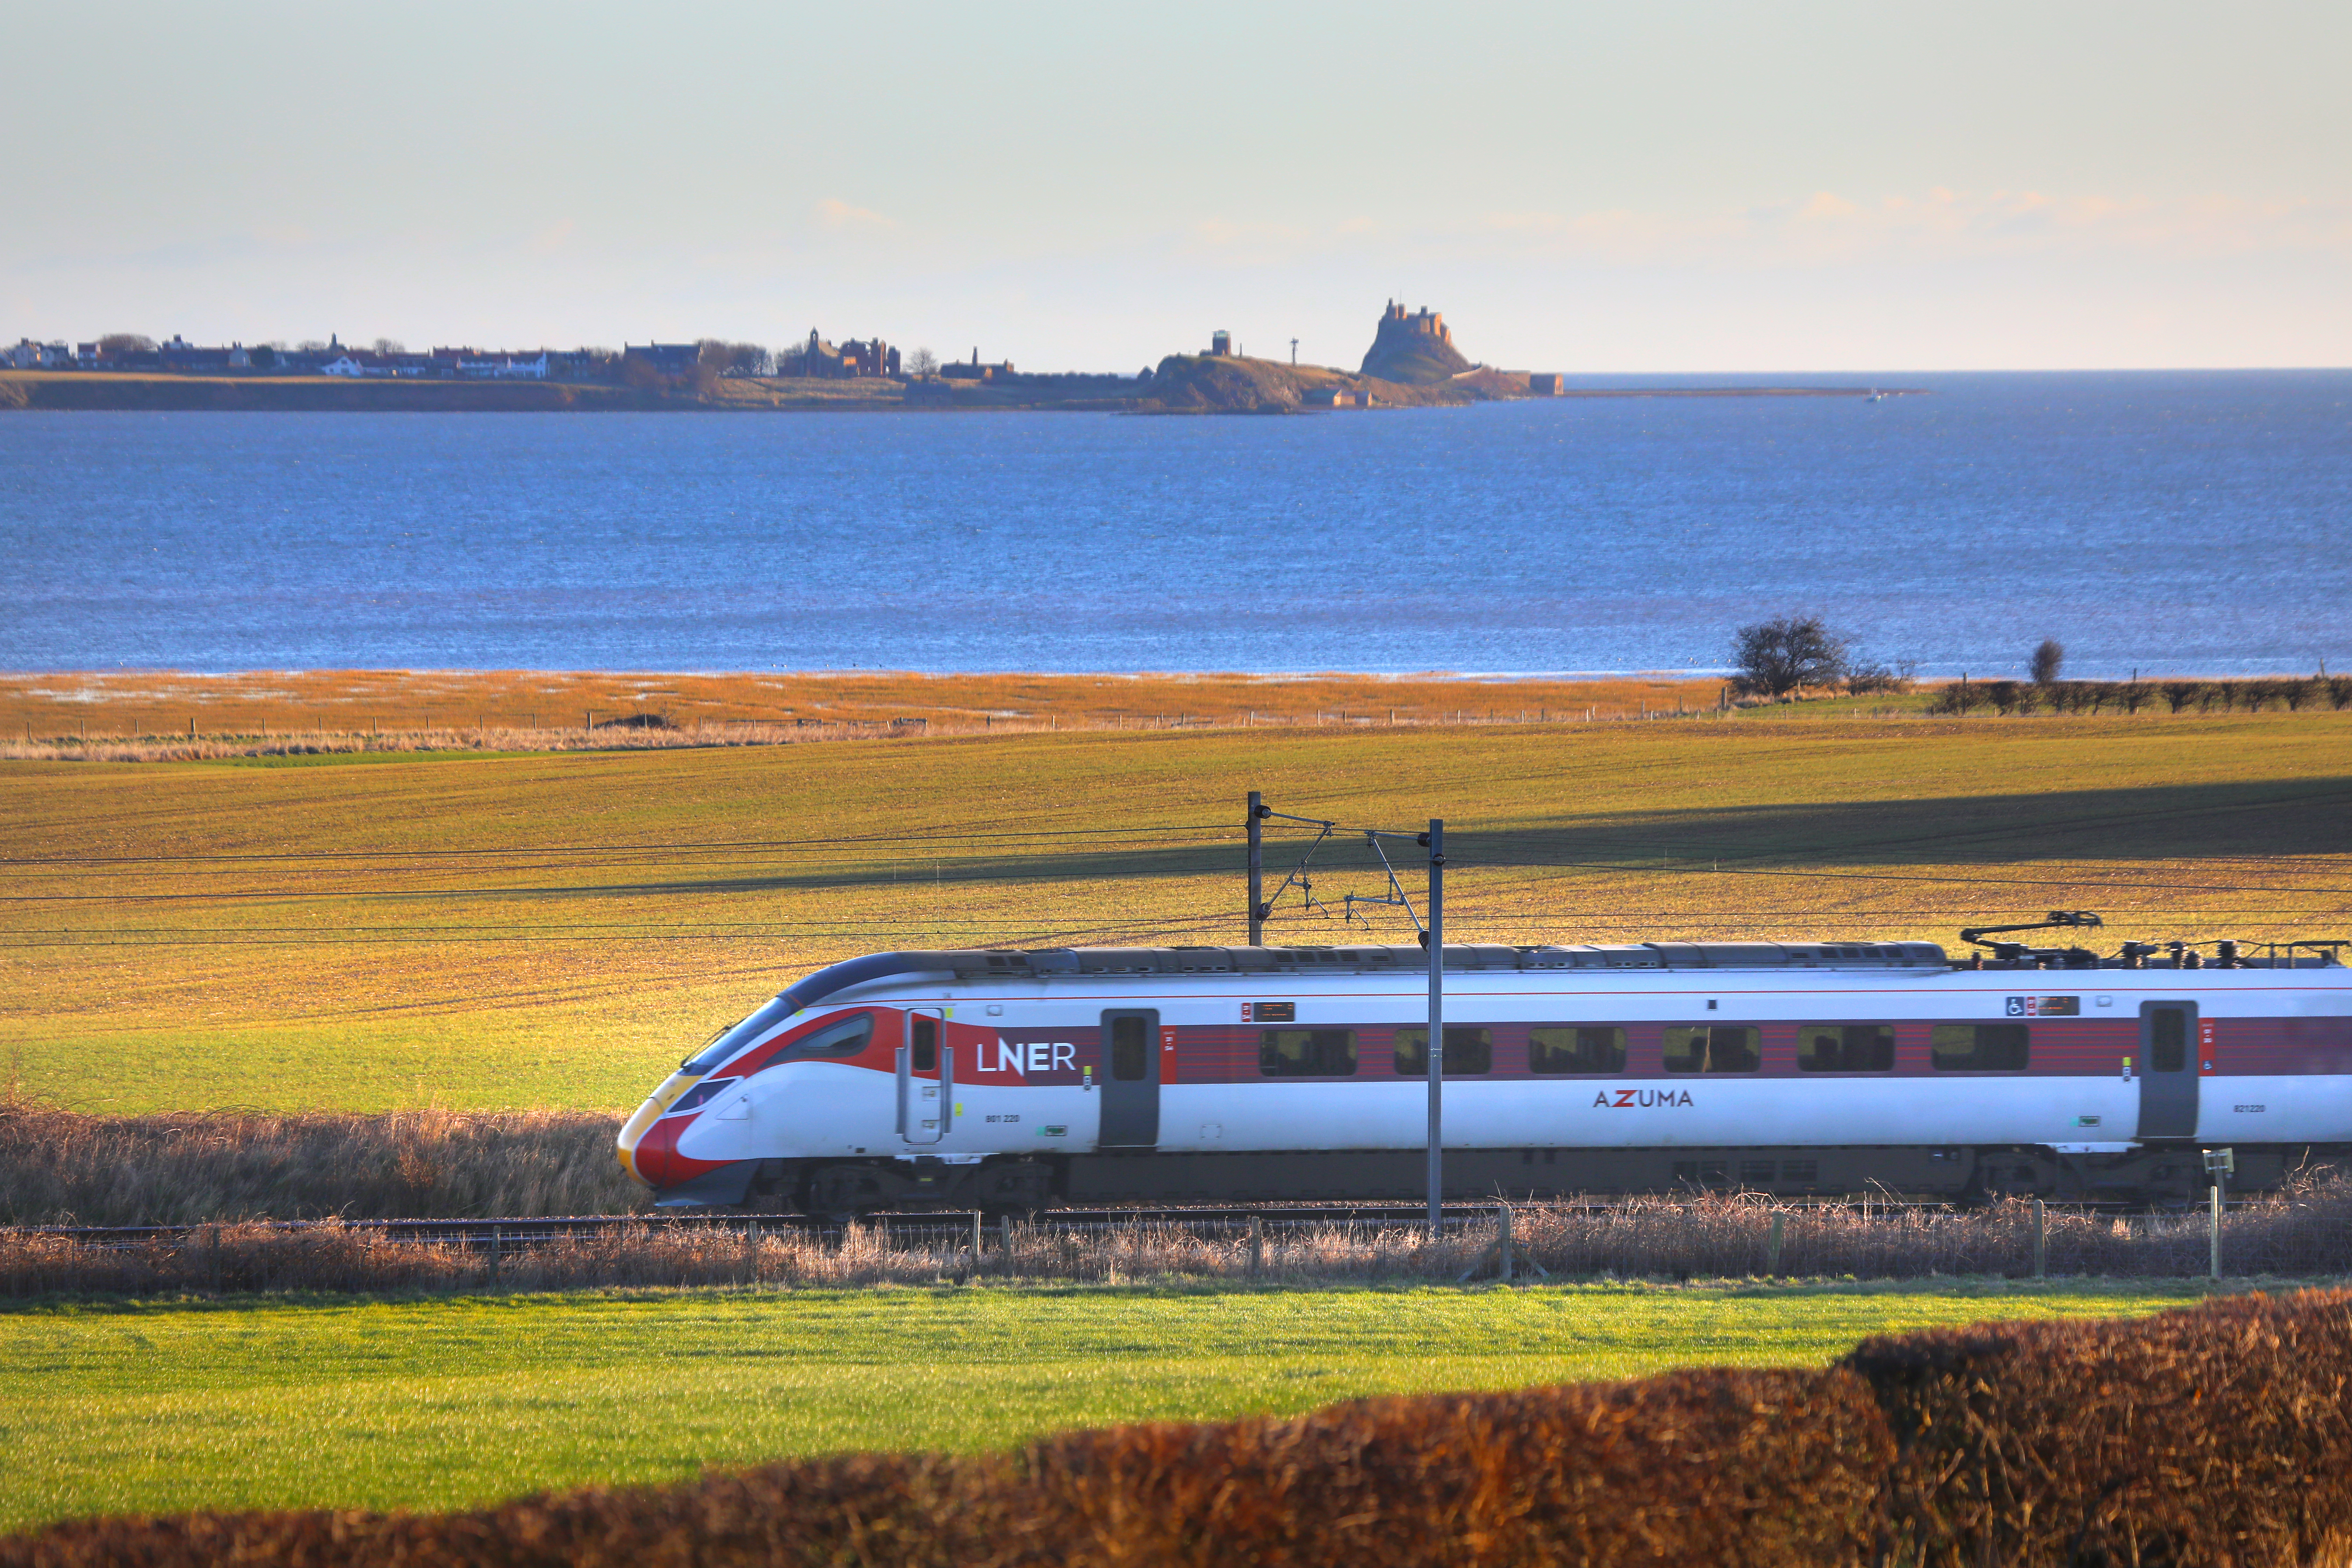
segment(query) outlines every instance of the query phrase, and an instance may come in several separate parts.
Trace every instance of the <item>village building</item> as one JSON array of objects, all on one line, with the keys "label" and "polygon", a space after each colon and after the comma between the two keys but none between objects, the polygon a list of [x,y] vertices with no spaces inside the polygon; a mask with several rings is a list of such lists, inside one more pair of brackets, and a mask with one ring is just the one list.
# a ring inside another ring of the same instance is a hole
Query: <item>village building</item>
[{"label": "village building", "polygon": [[825,342],[814,327],[803,349],[778,356],[777,374],[823,379],[851,379],[862,377],[900,377],[901,353],[878,337],[867,341],[849,340],[837,346]]},{"label": "village building", "polygon": [[661,374],[676,376],[692,375],[698,366],[700,351],[698,343],[668,343],[649,342],[644,345],[624,345],[623,359],[644,363]]},{"label": "village building", "polygon": [[1009,361],[993,363],[982,363],[976,345],[970,363],[960,362],[940,366],[940,377],[950,380],[968,380],[989,384],[1009,381],[1015,374],[1013,364]]},{"label": "village building", "polygon": [[67,344],[61,342],[44,344],[24,338],[14,348],[0,350],[0,363],[16,369],[76,369],[75,356]]}]

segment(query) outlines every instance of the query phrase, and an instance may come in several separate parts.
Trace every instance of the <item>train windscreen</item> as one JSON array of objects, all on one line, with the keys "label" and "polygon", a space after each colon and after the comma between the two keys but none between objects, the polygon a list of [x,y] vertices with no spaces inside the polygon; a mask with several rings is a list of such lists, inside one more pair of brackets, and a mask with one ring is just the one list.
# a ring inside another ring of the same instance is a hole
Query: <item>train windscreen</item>
[{"label": "train windscreen", "polygon": [[732,1026],[719,1032],[699,1050],[682,1062],[679,1070],[686,1073],[706,1073],[725,1061],[740,1048],[789,1016],[793,1010],[782,996],[777,996]]}]

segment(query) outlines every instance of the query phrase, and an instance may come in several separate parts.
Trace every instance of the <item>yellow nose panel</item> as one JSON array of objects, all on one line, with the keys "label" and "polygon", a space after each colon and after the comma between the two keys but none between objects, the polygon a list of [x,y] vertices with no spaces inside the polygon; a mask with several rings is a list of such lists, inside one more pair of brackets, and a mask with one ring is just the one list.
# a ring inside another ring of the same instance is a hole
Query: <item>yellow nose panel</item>
[{"label": "yellow nose panel", "polygon": [[679,1073],[671,1075],[625,1121],[617,1138],[617,1158],[624,1168],[634,1178],[641,1182],[646,1180],[634,1163],[634,1152],[646,1131],[701,1076]]}]

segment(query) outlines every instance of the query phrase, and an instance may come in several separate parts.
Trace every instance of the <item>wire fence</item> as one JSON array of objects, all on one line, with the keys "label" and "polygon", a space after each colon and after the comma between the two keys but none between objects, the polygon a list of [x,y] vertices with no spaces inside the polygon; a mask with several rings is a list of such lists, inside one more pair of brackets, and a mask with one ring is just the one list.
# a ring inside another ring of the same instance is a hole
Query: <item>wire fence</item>
[{"label": "wire fence", "polygon": [[[11,1297],[299,1291],[528,1291],[621,1287],[846,1288],[990,1280],[1108,1283],[1190,1280],[1293,1284],[1476,1279],[1910,1279],[1937,1277],[2188,1279],[2212,1271],[2217,1237],[2213,1215],[2044,1208],[2026,1199],[1978,1207],[1791,1205],[1748,1194],[1452,1209],[1439,1237],[1397,1215],[1328,1219],[1297,1213],[991,1220],[978,1214],[879,1217],[837,1226],[768,1216],[699,1222],[523,1220],[439,1227],[251,1222],[124,1234],[30,1229],[0,1230],[0,1293]],[[2221,1272],[2231,1277],[2326,1278],[2352,1274],[2352,1183],[2316,1182],[2232,1205],[2217,1218]]]}]

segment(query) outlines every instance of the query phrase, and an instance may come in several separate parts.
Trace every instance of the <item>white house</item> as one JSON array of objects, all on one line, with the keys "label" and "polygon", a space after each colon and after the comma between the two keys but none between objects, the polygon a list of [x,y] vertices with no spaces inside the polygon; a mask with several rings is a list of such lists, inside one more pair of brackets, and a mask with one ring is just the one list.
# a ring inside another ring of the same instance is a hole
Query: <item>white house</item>
[{"label": "white house", "polygon": [[534,359],[525,359],[511,353],[500,358],[487,357],[476,360],[460,359],[457,363],[458,374],[471,377],[545,379],[549,374],[548,353],[543,348]]},{"label": "white house", "polygon": [[76,363],[71,348],[63,342],[43,344],[24,338],[14,348],[0,350],[0,363],[16,369],[47,369],[72,368]]}]

